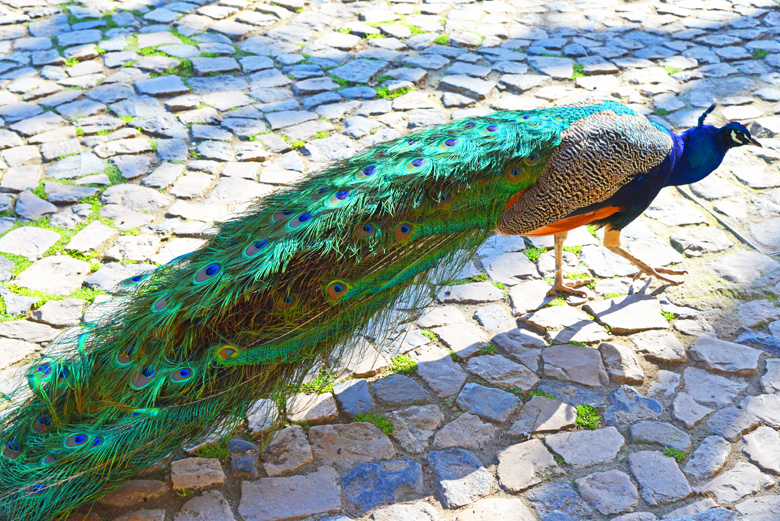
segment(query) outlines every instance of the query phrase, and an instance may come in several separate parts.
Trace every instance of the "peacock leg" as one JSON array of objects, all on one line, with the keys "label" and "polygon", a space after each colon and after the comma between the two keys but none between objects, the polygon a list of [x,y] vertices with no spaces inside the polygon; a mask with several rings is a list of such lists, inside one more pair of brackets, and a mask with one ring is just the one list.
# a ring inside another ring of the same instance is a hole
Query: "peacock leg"
[{"label": "peacock leg", "polygon": [[555,242],[555,264],[556,268],[555,277],[555,281],[553,287],[548,291],[547,296],[551,297],[563,294],[569,294],[585,298],[587,297],[587,293],[574,288],[587,284],[590,281],[584,280],[575,281],[574,286],[568,286],[563,283],[562,262],[563,264],[563,245],[568,233],[562,232],[554,236]]},{"label": "peacock leg", "polygon": [[604,240],[604,246],[614,253],[624,258],[639,268],[640,273],[644,273],[649,276],[654,276],[660,280],[675,286],[680,283],[676,281],[665,277],[659,273],[674,275],[683,275],[687,273],[686,271],[673,270],[665,268],[653,268],[635,257],[621,247],[620,238],[620,230],[612,228],[608,225],[606,226]]}]

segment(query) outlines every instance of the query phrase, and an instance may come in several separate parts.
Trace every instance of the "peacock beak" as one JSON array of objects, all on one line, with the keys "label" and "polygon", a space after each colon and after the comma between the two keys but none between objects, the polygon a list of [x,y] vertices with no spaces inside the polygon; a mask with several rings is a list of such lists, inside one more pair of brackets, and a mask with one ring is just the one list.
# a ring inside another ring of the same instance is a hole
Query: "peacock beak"
[{"label": "peacock beak", "polygon": [[763,148],[762,144],[756,140],[756,139],[751,136],[749,141],[748,144],[754,145],[759,147],[762,148]]}]

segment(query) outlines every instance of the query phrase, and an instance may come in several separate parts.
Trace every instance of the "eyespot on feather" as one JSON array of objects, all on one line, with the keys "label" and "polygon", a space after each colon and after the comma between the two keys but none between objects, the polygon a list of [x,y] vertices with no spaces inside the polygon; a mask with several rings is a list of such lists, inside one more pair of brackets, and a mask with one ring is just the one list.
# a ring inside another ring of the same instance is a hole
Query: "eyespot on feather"
[{"label": "eyespot on feather", "polygon": [[358,226],[356,230],[356,235],[360,238],[364,239],[372,236],[377,233],[378,229],[375,224],[369,223],[365,223]]},{"label": "eyespot on feather", "polygon": [[268,241],[265,239],[258,239],[249,244],[243,251],[243,256],[249,258],[253,257],[268,245]]},{"label": "eyespot on feather", "polygon": [[482,134],[486,136],[491,136],[495,134],[499,129],[500,128],[496,125],[486,125],[481,131]]},{"label": "eyespot on feather", "polygon": [[294,230],[299,229],[310,223],[313,219],[313,215],[309,212],[305,212],[298,215],[285,225],[288,230]]},{"label": "eyespot on feather", "polygon": [[350,286],[342,281],[336,280],[328,284],[325,289],[326,294],[329,300],[335,301],[342,297],[350,288]]},{"label": "eyespot on feather", "polygon": [[44,457],[41,461],[43,465],[50,465],[54,463],[58,460],[59,456],[59,452],[56,451]]},{"label": "eyespot on feather", "polygon": [[238,350],[231,346],[227,345],[223,346],[217,350],[217,356],[223,359],[228,359],[238,355]]},{"label": "eyespot on feather", "polygon": [[397,240],[402,242],[407,240],[411,237],[414,232],[415,226],[409,223],[402,223],[397,225],[395,229],[395,236]]},{"label": "eyespot on feather", "polygon": [[49,363],[44,363],[37,367],[38,368],[34,371],[36,372],[44,377],[48,377],[51,373],[52,371],[52,367]]},{"label": "eyespot on feather", "polygon": [[74,434],[65,439],[63,444],[65,448],[73,449],[81,447],[85,445],[89,440],[89,436],[85,434],[79,433],[78,434]]},{"label": "eyespot on feather", "polygon": [[125,286],[133,286],[138,284],[149,278],[150,274],[140,274],[123,280],[121,284]]},{"label": "eyespot on feather", "polygon": [[522,170],[516,166],[512,166],[508,168],[505,173],[505,176],[507,180],[514,183],[519,181],[523,178],[522,174]]},{"label": "eyespot on feather", "polygon": [[535,153],[531,153],[525,158],[524,159],[524,163],[528,166],[533,166],[537,164],[540,158],[540,155]]},{"label": "eyespot on feather", "polygon": [[151,366],[146,366],[138,373],[134,376],[130,386],[135,390],[140,390],[144,388],[150,384],[154,379],[157,373],[156,369]]},{"label": "eyespot on feather", "polygon": [[99,436],[96,436],[92,442],[90,446],[91,448],[95,448],[99,446],[103,443],[103,438]]},{"label": "eyespot on feather", "polygon": [[454,149],[458,145],[459,141],[457,138],[447,138],[440,143],[438,147],[439,151],[450,151]]},{"label": "eyespot on feather", "polygon": [[298,302],[298,298],[294,295],[286,295],[281,297],[277,301],[277,308],[284,310],[288,310],[294,308]]},{"label": "eyespot on feather", "polygon": [[424,158],[416,158],[406,163],[403,169],[407,172],[414,172],[418,171],[427,165],[427,160]]},{"label": "eyespot on feather", "polygon": [[379,167],[376,165],[370,165],[365,167],[360,170],[355,174],[354,179],[360,181],[365,180],[374,177],[377,172]]},{"label": "eyespot on feather", "polygon": [[165,310],[168,306],[168,295],[159,298],[152,304],[151,309],[152,313],[157,313]]},{"label": "eyespot on feather", "polygon": [[272,215],[271,219],[273,223],[278,223],[285,220],[289,217],[295,213],[292,211],[282,210],[276,212]]},{"label": "eyespot on feather", "polygon": [[28,495],[33,496],[41,495],[42,494],[47,490],[46,486],[40,483],[37,483],[29,487],[29,490]]},{"label": "eyespot on feather", "polygon": [[334,208],[339,206],[349,199],[351,195],[350,191],[344,190],[340,190],[333,194],[325,203],[326,207]]},{"label": "eyespot on feather", "polygon": [[17,459],[21,454],[22,448],[14,438],[6,443],[3,447],[3,455],[13,460]]},{"label": "eyespot on feather", "polygon": [[52,418],[47,414],[42,414],[37,417],[33,423],[33,430],[37,433],[42,434],[46,432],[51,429],[52,423]]},{"label": "eyespot on feather", "polygon": [[136,346],[130,346],[126,351],[118,353],[115,360],[116,364],[120,367],[125,367],[133,363],[133,359],[132,357],[135,347]]},{"label": "eyespot on feather", "polygon": [[452,204],[454,200],[451,194],[447,193],[439,193],[439,200],[436,206],[441,209],[448,209]]},{"label": "eyespot on feather", "polygon": [[184,383],[192,379],[194,375],[194,371],[189,368],[181,368],[176,370],[170,374],[170,378],[171,382],[179,384]]},{"label": "eyespot on feather", "polygon": [[467,129],[471,129],[475,127],[476,125],[476,123],[469,121],[467,122],[465,122],[462,126],[462,128]]},{"label": "eyespot on feather", "polygon": [[206,282],[216,280],[217,276],[221,273],[222,268],[219,263],[211,263],[203,267],[193,276],[192,280],[195,285],[202,284]]},{"label": "eyespot on feather", "polygon": [[314,202],[318,201],[323,198],[328,191],[328,187],[322,187],[313,192],[310,198],[311,201]]}]

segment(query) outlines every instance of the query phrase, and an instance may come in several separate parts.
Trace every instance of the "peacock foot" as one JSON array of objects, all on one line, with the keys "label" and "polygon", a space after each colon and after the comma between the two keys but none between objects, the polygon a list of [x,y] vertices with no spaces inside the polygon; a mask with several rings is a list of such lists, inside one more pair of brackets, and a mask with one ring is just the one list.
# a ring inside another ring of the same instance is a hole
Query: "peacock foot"
[{"label": "peacock foot", "polygon": [[650,268],[646,269],[640,268],[640,271],[634,275],[633,280],[637,280],[643,273],[649,277],[654,277],[661,281],[674,286],[678,286],[681,282],[662,276],[661,273],[668,275],[684,275],[688,272],[684,270],[676,270],[665,268]]},{"label": "peacock foot", "polygon": [[546,294],[547,297],[553,297],[565,295],[572,295],[587,299],[588,295],[586,292],[575,289],[575,288],[584,286],[593,281],[589,279],[584,280],[576,280],[571,285],[567,285],[560,281],[556,281],[551,289]]}]

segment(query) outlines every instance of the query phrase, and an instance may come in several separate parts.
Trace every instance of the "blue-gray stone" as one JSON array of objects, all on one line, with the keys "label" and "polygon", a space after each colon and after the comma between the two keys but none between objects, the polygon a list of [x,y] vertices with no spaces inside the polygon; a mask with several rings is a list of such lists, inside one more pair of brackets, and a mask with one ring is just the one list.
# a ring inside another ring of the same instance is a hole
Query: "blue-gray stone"
[{"label": "blue-gray stone", "polygon": [[538,385],[538,390],[551,394],[555,399],[571,405],[576,406],[587,404],[598,409],[605,409],[607,406],[607,401],[603,394],[585,388],[575,384],[555,381],[543,381]]},{"label": "blue-gray stone", "polygon": [[595,518],[593,510],[583,501],[570,485],[564,484],[547,484],[529,492],[526,497],[533,505],[542,521],[577,521]]},{"label": "blue-gray stone", "polygon": [[187,143],[182,139],[158,139],[157,142],[157,151],[156,151],[158,159],[162,161],[186,161],[188,156]]},{"label": "blue-gray stone", "polygon": [[411,405],[428,402],[428,394],[422,387],[409,377],[402,375],[396,374],[377,380],[374,384],[374,395],[377,401],[382,405],[388,406]]},{"label": "blue-gray stone", "polygon": [[428,462],[433,472],[436,483],[436,495],[445,507],[451,509],[467,505],[491,493],[495,485],[494,479],[472,452],[462,449],[451,449],[451,450],[431,452],[428,456]]},{"label": "blue-gray stone", "polygon": [[119,117],[125,117],[129,116],[139,118],[148,118],[156,116],[165,112],[165,110],[158,100],[150,96],[133,96],[113,104],[108,107]]},{"label": "blue-gray stone", "polygon": [[662,412],[663,408],[661,404],[657,401],[639,394],[635,389],[624,384],[622,387],[608,396],[610,404],[605,411],[604,418],[605,422],[609,425],[627,425],[636,421],[655,418]]},{"label": "blue-gray stone", "polygon": [[358,86],[354,87],[351,87],[337,91],[337,92],[346,98],[353,99],[374,99],[376,96],[376,91],[370,87],[362,86]]},{"label": "blue-gray stone", "polygon": [[238,479],[251,478],[257,478],[259,474],[256,464],[258,449],[256,445],[250,442],[239,439],[231,439],[228,443],[228,449],[231,454],[231,465],[233,476]]},{"label": "blue-gray stone", "polygon": [[520,403],[519,398],[511,393],[497,389],[483,386],[478,384],[468,383],[463,388],[456,401],[459,407],[465,412],[477,415],[481,418],[497,422],[505,422],[512,413],[516,410]]},{"label": "blue-gray stone", "polygon": [[258,452],[258,448],[255,444],[245,440],[235,438],[228,441],[228,450],[233,454],[244,454],[254,452]]},{"label": "blue-gray stone", "polygon": [[145,119],[134,120],[133,125],[140,128],[150,135],[171,138],[187,139],[189,135],[187,128],[173,117],[161,114]]},{"label": "blue-gray stone", "polygon": [[387,66],[387,62],[378,60],[360,59],[354,59],[345,64],[330,71],[329,72],[344,80],[356,83],[366,83],[376,74],[382,69]]},{"label": "blue-gray stone", "polygon": [[422,471],[421,465],[409,459],[397,459],[397,460],[374,462],[358,465],[342,477],[342,487],[346,504],[351,511],[362,514],[384,504],[401,502],[421,497],[423,492]]},{"label": "blue-gray stone", "polygon": [[368,383],[364,380],[358,379],[356,380],[349,380],[334,386],[334,394],[343,412],[352,418],[362,413],[373,412],[375,409],[373,398],[370,393]]}]

